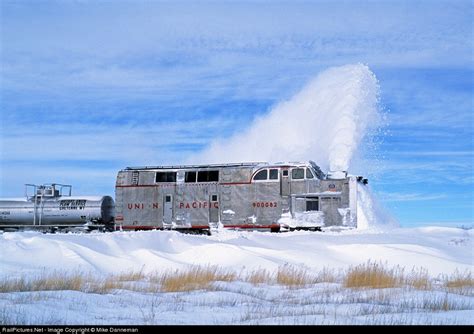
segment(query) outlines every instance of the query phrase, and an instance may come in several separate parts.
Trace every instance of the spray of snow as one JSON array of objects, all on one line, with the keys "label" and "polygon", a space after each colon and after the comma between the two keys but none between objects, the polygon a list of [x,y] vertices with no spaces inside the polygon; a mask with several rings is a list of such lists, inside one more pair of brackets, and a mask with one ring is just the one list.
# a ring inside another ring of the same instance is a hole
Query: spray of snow
[{"label": "spray of snow", "polygon": [[256,119],[246,131],[237,134],[231,138],[213,142],[207,150],[192,158],[193,161],[213,163],[244,161],[267,161],[272,162],[293,160],[297,161],[314,160],[325,170],[341,171],[348,170],[351,159],[359,144],[369,128],[377,126],[379,117],[377,107],[379,88],[375,76],[366,65],[359,64],[331,68],[321,73],[290,99],[277,105],[267,114]]},{"label": "spray of snow", "polygon": [[357,229],[362,230],[381,231],[399,226],[394,218],[386,211],[373,194],[368,186],[360,185],[359,183],[357,193],[358,200],[357,203]]},{"label": "spray of snow", "polygon": [[[290,99],[277,105],[267,114],[258,118],[244,131],[224,140],[215,140],[205,151],[191,158],[189,162],[210,163],[253,161],[300,161],[315,160],[325,171],[333,171],[332,175],[349,170],[352,159],[363,139],[382,124],[378,105],[379,87],[377,79],[367,66],[360,64],[355,64],[327,69],[312,80]],[[376,209],[375,198],[363,188],[359,193],[358,226],[364,228],[392,220],[389,216],[381,214],[382,210]]]}]

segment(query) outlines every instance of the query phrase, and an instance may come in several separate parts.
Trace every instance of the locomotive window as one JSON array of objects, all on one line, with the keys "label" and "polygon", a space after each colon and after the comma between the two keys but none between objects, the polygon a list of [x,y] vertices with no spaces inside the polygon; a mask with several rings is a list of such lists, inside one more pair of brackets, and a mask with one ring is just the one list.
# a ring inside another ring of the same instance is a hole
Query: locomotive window
[{"label": "locomotive window", "polygon": [[212,195],[211,197],[211,201],[216,202],[217,200],[217,195]]},{"label": "locomotive window", "polygon": [[296,168],[292,170],[292,179],[304,179],[304,169],[300,168]]},{"label": "locomotive window", "polygon": [[254,176],[254,180],[267,180],[267,178],[268,174],[267,169],[265,169],[260,171]]},{"label": "locomotive window", "polygon": [[192,183],[196,182],[196,175],[197,175],[196,171],[185,172],[185,182],[188,183]]},{"label": "locomotive window", "polygon": [[278,180],[278,169],[270,169],[269,179],[272,180]]},{"label": "locomotive window", "polygon": [[176,182],[176,172],[157,172],[155,182],[159,183],[160,182]]},{"label": "locomotive window", "polygon": [[199,171],[198,174],[198,182],[218,182],[219,180],[219,171]]},{"label": "locomotive window", "polygon": [[314,177],[310,169],[308,168],[306,168],[306,178],[309,179],[313,179]]},{"label": "locomotive window", "polygon": [[288,175],[288,170],[283,170],[282,173],[283,176],[287,177]]},{"label": "locomotive window", "polygon": [[170,195],[166,195],[165,198],[165,202],[169,203],[170,201],[171,203],[171,196]]},{"label": "locomotive window", "polygon": [[218,182],[219,180],[219,171],[209,171],[208,174],[208,181],[211,182]]},{"label": "locomotive window", "polygon": [[307,200],[306,203],[306,211],[319,211],[319,203],[318,199],[313,199],[311,200]]}]

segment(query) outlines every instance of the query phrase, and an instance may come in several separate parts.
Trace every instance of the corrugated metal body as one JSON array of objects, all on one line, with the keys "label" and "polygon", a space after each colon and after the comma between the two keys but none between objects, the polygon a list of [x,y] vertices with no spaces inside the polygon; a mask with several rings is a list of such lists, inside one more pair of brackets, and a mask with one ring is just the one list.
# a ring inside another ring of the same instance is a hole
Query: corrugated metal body
[{"label": "corrugated metal body", "polygon": [[341,179],[327,179],[315,164],[311,163],[280,163],[271,165],[267,163],[253,163],[220,165],[164,166],[127,168],[118,173],[116,187],[116,197],[117,223],[124,229],[166,228],[185,229],[203,229],[219,222],[229,228],[260,228],[275,229],[284,213],[291,213],[293,218],[303,217],[309,221],[313,219],[325,225],[355,225],[355,214],[351,212],[356,206],[353,202],[354,192],[350,187],[358,186],[356,181],[351,183],[349,177]]}]

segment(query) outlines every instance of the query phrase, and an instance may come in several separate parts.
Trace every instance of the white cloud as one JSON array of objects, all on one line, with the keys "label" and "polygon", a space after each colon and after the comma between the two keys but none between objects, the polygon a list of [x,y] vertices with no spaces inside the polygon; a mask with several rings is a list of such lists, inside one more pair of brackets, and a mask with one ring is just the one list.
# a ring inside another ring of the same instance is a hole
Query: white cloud
[{"label": "white cloud", "polygon": [[397,193],[379,192],[377,193],[384,202],[395,202],[428,201],[444,199],[449,196],[446,194],[433,194],[411,193]]}]

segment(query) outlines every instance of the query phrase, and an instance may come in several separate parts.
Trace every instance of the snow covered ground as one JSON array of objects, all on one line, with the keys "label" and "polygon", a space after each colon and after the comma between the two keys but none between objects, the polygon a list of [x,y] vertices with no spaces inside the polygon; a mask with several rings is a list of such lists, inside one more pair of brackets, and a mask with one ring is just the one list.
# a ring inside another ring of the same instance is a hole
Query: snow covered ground
[{"label": "snow covered ground", "polygon": [[418,228],[398,228],[386,230],[351,230],[339,232],[291,232],[279,234],[256,232],[219,231],[211,236],[191,235],[161,231],[84,234],[43,234],[34,232],[6,233],[0,235],[0,281],[35,278],[50,272],[78,273],[104,278],[126,273],[139,272],[144,276],[178,269],[183,270],[193,265],[212,266],[231,272],[240,273],[264,269],[271,273],[286,265],[318,275],[325,268],[337,272],[369,261],[382,263],[387,267],[400,266],[409,271],[413,268],[423,267],[432,278],[433,286],[428,289],[405,287],[378,289],[361,289],[347,288],[339,281],[315,283],[294,288],[271,282],[256,285],[241,279],[213,282],[210,287],[181,292],[164,292],[157,289],[136,289],[137,284],[148,284],[145,279],[130,288],[125,285],[99,293],[66,290],[56,291],[8,291],[0,294],[0,323],[26,324],[254,324],[474,324],[474,302],[472,286],[459,291],[442,288],[441,277],[455,273],[471,271],[473,262],[473,230],[441,227]]}]

